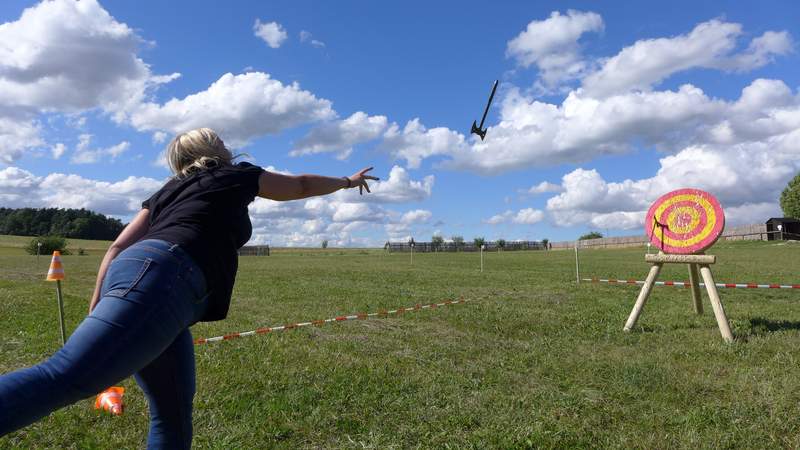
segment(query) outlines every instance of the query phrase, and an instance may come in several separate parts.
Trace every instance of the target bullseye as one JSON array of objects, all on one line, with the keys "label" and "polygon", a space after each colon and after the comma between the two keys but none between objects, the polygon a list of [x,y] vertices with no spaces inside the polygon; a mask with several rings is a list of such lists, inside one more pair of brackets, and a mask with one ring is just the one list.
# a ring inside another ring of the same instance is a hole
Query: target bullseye
[{"label": "target bullseye", "polygon": [[721,234],[724,227],[724,213],[721,206],[715,197],[709,193],[698,189],[680,189],[668,193],[662,196],[652,204],[646,215],[645,226],[646,232],[651,243],[666,253],[679,254],[688,254],[699,253],[713,245]]}]

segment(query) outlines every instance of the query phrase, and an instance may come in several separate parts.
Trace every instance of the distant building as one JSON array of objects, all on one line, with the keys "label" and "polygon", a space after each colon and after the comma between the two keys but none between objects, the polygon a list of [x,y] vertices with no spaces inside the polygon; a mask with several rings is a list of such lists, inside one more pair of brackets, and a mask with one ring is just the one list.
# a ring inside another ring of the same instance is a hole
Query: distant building
[{"label": "distant building", "polygon": [[768,240],[800,240],[800,220],[793,218],[770,218],[766,223],[766,227],[768,235]]},{"label": "distant building", "polygon": [[252,246],[245,246],[239,249],[238,254],[241,256],[270,256],[270,249],[269,245],[254,245]]}]

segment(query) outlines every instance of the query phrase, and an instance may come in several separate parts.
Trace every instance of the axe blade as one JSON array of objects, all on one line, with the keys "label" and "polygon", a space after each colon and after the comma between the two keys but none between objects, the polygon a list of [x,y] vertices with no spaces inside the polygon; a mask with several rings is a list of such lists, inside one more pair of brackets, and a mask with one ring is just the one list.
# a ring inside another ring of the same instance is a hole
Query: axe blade
[{"label": "axe blade", "polygon": [[476,134],[480,137],[482,141],[484,140],[487,130],[488,129],[481,129],[481,128],[477,126],[477,122],[473,121],[471,132],[472,134]]}]

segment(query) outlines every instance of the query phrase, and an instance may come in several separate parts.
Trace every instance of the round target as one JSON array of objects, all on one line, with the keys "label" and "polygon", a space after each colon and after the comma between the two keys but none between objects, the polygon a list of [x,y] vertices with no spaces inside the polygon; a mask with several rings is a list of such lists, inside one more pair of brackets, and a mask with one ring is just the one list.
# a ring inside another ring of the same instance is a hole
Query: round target
[{"label": "round target", "polygon": [[721,234],[724,227],[724,213],[720,204],[714,196],[707,192],[696,189],[680,189],[668,193],[662,196],[652,204],[646,215],[645,224],[646,233],[651,243],[666,253],[679,254],[688,254],[699,253],[713,245]]}]

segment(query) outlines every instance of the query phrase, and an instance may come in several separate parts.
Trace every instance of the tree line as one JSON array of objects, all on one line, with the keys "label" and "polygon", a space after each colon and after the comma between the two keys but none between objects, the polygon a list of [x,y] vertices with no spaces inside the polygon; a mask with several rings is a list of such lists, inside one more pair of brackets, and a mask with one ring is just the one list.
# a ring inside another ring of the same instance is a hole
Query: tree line
[{"label": "tree line", "polygon": [[124,228],[124,224],[118,219],[110,218],[98,213],[84,209],[32,208],[0,208],[0,234],[27,236],[39,236],[54,235],[77,239],[114,240]]}]

